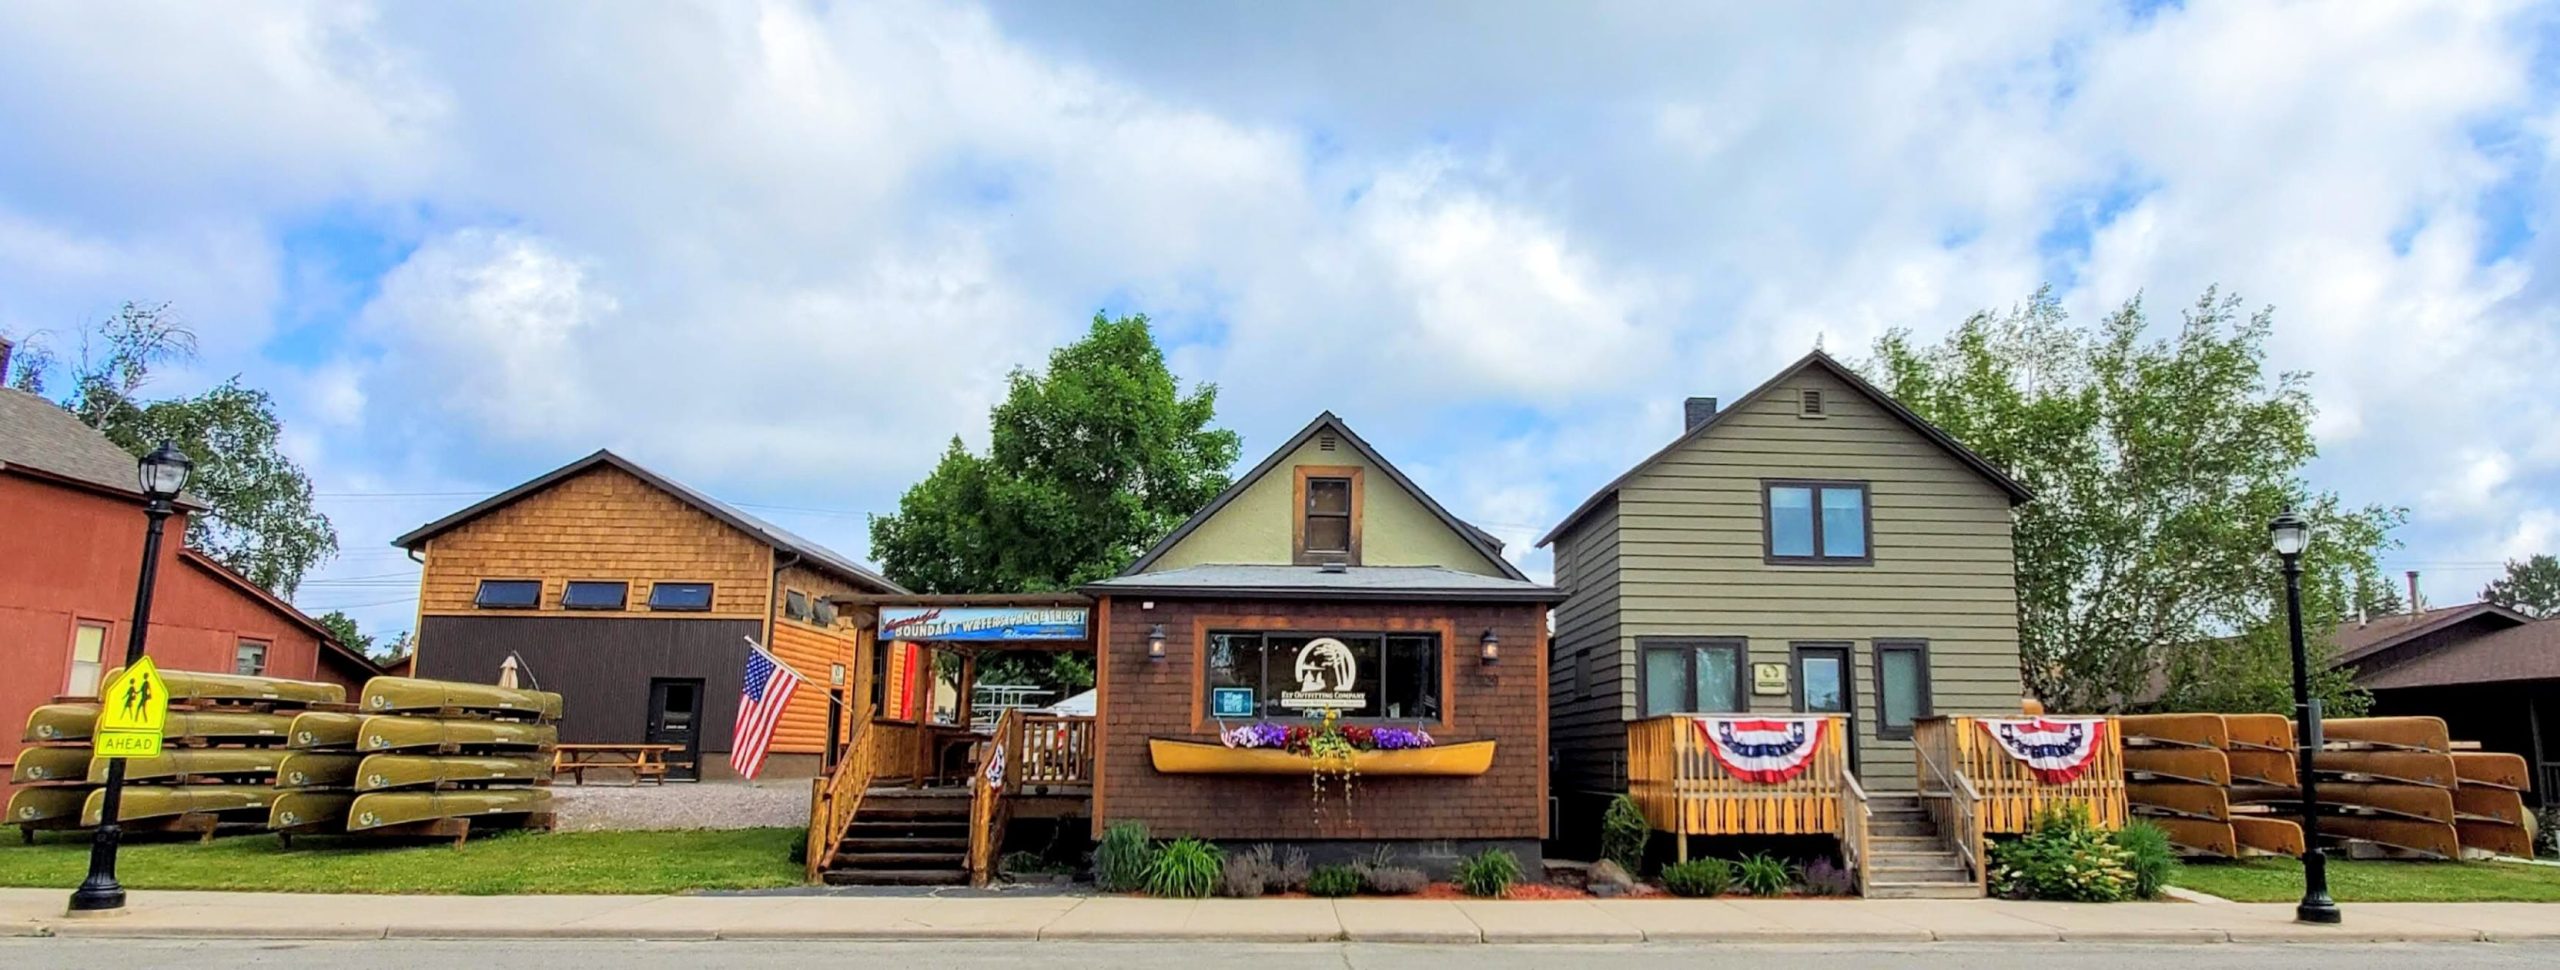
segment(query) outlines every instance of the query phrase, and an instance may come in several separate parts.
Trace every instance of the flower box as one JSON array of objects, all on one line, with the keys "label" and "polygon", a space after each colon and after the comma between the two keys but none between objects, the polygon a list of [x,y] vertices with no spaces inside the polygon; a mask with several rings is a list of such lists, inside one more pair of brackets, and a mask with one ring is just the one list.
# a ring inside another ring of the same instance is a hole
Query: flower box
[{"label": "flower box", "polygon": [[[1230,774],[1307,776],[1317,768],[1313,756],[1274,748],[1236,748],[1217,743],[1164,738],[1150,738],[1152,766],[1162,774]],[[1350,754],[1350,771],[1361,776],[1425,776],[1464,777],[1481,775],[1489,770],[1497,742],[1488,739],[1411,749],[1358,751]]]}]

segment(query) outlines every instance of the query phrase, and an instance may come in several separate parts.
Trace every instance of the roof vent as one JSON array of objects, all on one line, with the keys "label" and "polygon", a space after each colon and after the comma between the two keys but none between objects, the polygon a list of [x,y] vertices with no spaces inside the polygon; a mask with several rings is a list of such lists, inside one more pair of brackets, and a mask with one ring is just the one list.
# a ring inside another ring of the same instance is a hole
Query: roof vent
[{"label": "roof vent", "polygon": [[1323,452],[1332,452],[1336,450],[1338,441],[1336,436],[1330,433],[1319,434],[1317,441],[1318,449]]},{"label": "roof vent", "polygon": [[1326,561],[1321,564],[1320,572],[1331,574],[1342,574],[1347,573],[1348,564],[1343,561]]},{"label": "roof vent", "polygon": [[1693,430],[1713,419],[1717,411],[1718,401],[1713,397],[1689,397],[1684,400],[1684,430]]},{"label": "roof vent", "polygon": [[1811,418],[1820,418],[1825,416],[1825,402],[1822,390],[1814,388],[1800,389],[1800,417]]}]

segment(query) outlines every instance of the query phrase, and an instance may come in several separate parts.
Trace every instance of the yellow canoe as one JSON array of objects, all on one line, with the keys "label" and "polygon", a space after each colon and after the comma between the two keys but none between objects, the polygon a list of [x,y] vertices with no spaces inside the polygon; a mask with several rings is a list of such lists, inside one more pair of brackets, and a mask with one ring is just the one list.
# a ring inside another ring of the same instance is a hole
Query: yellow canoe
[{"label": "yellow canoe", "polygon": [[304,712],[294,716],[289,729],[288,745],[295,749],[316,750],[351,748],[356,746],[358,734],[365,718],[359,714],[334,712]]},{"label": "yellow canoe", "polygon": [[353,787],[364,755],[345,752],[316,752],[296,751],[287,755],[278,767],[274,785],[281,789],[332,789]]},{"label": "yellow canoe", "polygon": [[176,711],[170,713],[165,737],[169,739],[199,739],[211,742],[272,742],[286,740],[294,715],[244,711]]},{"label": "yellow canoe", "polygon": [[[273,702],[292,705],[345,703],[345,688],[335,684],[182,670],[163,667],[159,672],[169,688],[171,701]],[[111,683],[124,668],[117,666],[100,683]]]},{"label": "yellow canoe", "polygon": [[549,803],[549,791],[541,789],[506,789],[483,791],[435,792],[405,791],[372,792],[356,796],[348,810],[348,832],[357,832],[383,827],[442,819],[514,814],[528,814],[545,810]]},{"label": "yellow canoe", "polygon": [[66,825],[76,821],[89,792],[87,788],[20,788],[13,793],[8,802],[5,818],[0,818],[0,822],[43,827],[47,823]]},{"label": "yellow canoe", "polygon": [[383,754],[365,756],[353,786],[360,792],[452,784],[523,783],[548,777],[550,765],[547,759],[482,756],[454,756]]},{"label": "yellow canoe", "polygon": [[[1231,748],[1222,744],[1153,737],[1149,741],[1152,764],[1158,772],[1170,774],[1235,774],[1308,776],[1316,769],[1312,757],[1276,749]],[[1489,739],[1404,750],[1355,752],[1349,767],[1358,776],[1424,776],[1461,777],[1483,775],[1490,767],[1497,742]]]},{"label": "yellow canoe", "polygon": [[29,743],[60,743],[90,739],[99,708],[95,702],[76,702],[38,706],[30,712],[23,740]]},{"label": "yellow canoe", "polygon": [[448,709],[474,711],[528,719],[550,720],[560,718],[563,708],[562,694],[481,684],[400,677],[378,676],[367,681],[359,706],[368,713],[381,714],[444,710]]},{"label": "yellow canoe", "polygon": [[368,752],[453,748],[476,750],[546,750],[557,743],[557,729],[555,725],[508,721],[453,720],[383,715],[366,717],[359,732],[359,748]]},{"label": "yellow canoe", "polygon": [[17,785],[44,785],[85,784],[92,759],[92,749],[85,747],[68,747],[31,748],[20,751],[11,771],[11,783]]},{"label": "yellow canoe", "polygon": [[[182,748],[168,747],[158,757],[126,759],[126,779],[135,782],[208,777],[251,780],[270,785],[279,765],[289,753],[283,748]],[[92,759],[86,779],[93,784],[104,784],[111,759]]]},{"label": "yellow canoe", "polygon": [[[268,805],[278,793],[266,785],[203,785],[169,786],[126,786],[120,795],[119,822],[200,813],[230,813],[256,811],[262,819]],[[91,791],[82,810],[83,826],[96,826],[102,817],[104,789]]]},{"label": "yellow canoe", "polygon": [[356,796],[343,792],[309,791],[289,791],[278,794],[270,808],[268,823],[269,828],[282,831],[342,829],[348,809]]}]

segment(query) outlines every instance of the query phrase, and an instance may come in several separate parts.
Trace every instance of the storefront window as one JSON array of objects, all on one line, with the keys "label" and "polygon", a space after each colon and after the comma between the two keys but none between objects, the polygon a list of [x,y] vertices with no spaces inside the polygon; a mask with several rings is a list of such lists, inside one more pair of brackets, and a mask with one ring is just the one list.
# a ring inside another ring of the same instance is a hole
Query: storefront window
[{"label": "storefront window", "polygon": [[1208,693],[1208,709],[1214,716],[1282,719],[1319,717],[1329,709],[1345,717],[1435,721],[1441,717],[1441,643],[1438,635],[1365,633],[1233,632],[1211,634],[1207,649],[1204,691]]}]

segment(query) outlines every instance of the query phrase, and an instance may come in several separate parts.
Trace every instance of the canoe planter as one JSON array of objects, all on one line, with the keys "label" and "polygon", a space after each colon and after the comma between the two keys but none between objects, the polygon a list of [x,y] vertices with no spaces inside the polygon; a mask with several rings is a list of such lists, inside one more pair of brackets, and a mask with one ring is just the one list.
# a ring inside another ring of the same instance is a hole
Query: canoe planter
[{"label": "canoe planter", "polygon": [[2223,749],[2229,746],[2229,734],[2222,714],[2158,714],[2154,715],[2127,715],[2119,718],[2119,726],[2125,745],[2129,747],[2147,747],[2160,746]]},{"label": "canoe planter", "polygon": [[280,789],[341,789],[354,787],[361,763],[367,756],[346,752],[316,752],[294,751],[287,755],[276,770],[275,786]]},{"label": "canoe planter", "polygon": [[97,704],[86,702],[41,705],[31,711],[23,738],[28,743],[46,744],[83,741],[90,738],[99,709]]},{"label": "canoe planter", "polygon": [[557,743],[557,729],[554,725],[501,721],[448,720],[397,716],[367,716],[358,733],[359,749],[368,752],[458,749],[531,751],[550,748]]},{"label": "canoe planter", "polygon": [[83,805],[90,789],[83,788],[22,788],[15,791],[8,801],[5,818],[0,818],[0,822],[38,827],[69,827],[77,823]]},{"label": "canoe planter", "polygon": [[305,791],[279,792],[269,809],[268,827],[281,831],[338,831],[344,829],[344,821],[355,795],[343,792]]},{"label": "canoe planter", "polygon": [[347,830],[352,833],[400,825],[450,819],[512,814],[527,814],[547,810],[549,791],[541,789],[513,789],[509,790],[432,792],[416,791],[375,792],[357,795],[349,807]]},{"label": "canoe planter", "polygon": [[90,747],[68,747],[30,748],[20,751],[11,773],[11,784],[30,785],[86,785],[91,759]]},{"label": "canoe planter", "polygon": [[[1158,772],[1170,774],[1222,774],[1310,776],[1317,767],[1309,755],[1268,748],[1231,748],[1222,744],[1153,737],[1149,741],[1153,765]],[[1497,742],[1490,739],[1403,750],[1355,752],[1349,769],[1359,776],[1423,776],[1462,777],[1483,775],[1490,767]]]},{"label": "canoe planter", "polygon": [[[266,785],[204,785],[170,786],[126,786],[122,791],[118,812],[120,822],[196,814],[226,814],[254,812],[259,820],[265,820],[267,809],[278,793]],[[104,793],[102,789],[90,793],[83,806],[83,826],[97,826],[102,814]]]},{"label": "canoe planter", "polygon": [[357,774],[354,788],[360,792],[419,787],[436,787],[450,784],[515,783],[532,782],[549,776],[549,762],[543,759],[488,756],[449,756],[386,754],[366,756]]},{"label": "canoe planter", "polygon": [[378,714],[451,710],[478,712],[519,719],[556,720],[564,708],[561,694],[481,684],[399,677],[379,676],[367,680],[359,707],[367,713]]},{"label": "canoe planter", "polygon": [[[160,781],[174,779],[207,777],[248,780],[270,785],[279,765],[290,753],[283,749],[251,748],[164,748],[163,754],[158,757],[125,759],[127,781]],[[104,784],[111,759],[93,759],[86,779],[93,784]]]},{"label": "canoe planter", "polygon": [[[169,669],[159,671],[168,688],[172,702],[265,702],[289,705],[340,704],[345,703],[345,688],[335,684]],[[111,683],[123,668],[119,666],[110,671],[100,683]]]},{"label": "canoe planter", "polygon": [[288,745],[293,748],[317,750],[354,748],[365,717],[359,714],[332,712],[304,712],[294,716],[289,729]]}]

